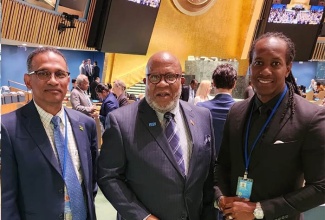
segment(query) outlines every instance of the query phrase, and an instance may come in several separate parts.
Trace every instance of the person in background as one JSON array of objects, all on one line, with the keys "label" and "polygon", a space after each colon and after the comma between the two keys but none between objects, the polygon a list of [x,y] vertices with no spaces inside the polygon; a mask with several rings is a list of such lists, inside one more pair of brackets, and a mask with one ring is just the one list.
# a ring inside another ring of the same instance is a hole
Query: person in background
[{"label": "person in background", "polygon": [[319,93],[321,91],[325,91],[324,86],[319,82],[316,83],[316,88],[315,93]]},{"label": "person in background", "polygon": [[97,94],[95,88],[96,90],[96,88],[100,82],[100,78],[98,77],[96,77],[96,78],[90,85],[91,99],[94,100],[99,100],[99,98]]},{"label": "person in background", "polygon": [[311,79],[311,83],[308,88],[310,90],[314,91],[315,92],[317,88],[317,83],[316,85],[317,81],[316,83],[315,79]]},{"label": "person in background", "polygon": [[119,107],[121,107],[129,104],[125,93],[126,86],[124,82],[120,80],[115,80],[117,81],[114,81],[112,90],[113,92],[116,96],[119,103]]},{"label": "person in background", "polygon": [[235,102],[232,96],[232,91],[236,85],[237,75],[237,71],[232,65],[228,64],[222,64],[217,66],[212,75],[213,85],[216,89],[216,96],[211,100],[197,103],[197,106],[201,106],[209,109],[212,115],[215,140],[216,157],[218,155],[223,135],[223,131],[225,122],[230,108]]},{"label": "person in background", "polygon": [[[84,63],[85,74],[88,78],[88,80],[89,84],[93,82],[94,78],[93,80],[93,71],[92,73],[93,67],[91,63],[91,59],[87,59],[85,65]],[[90,94],[90,90],[88,87],[87,92],[88,96]]]},{"label": "person in background", "polygon": [[97,61],[94,61],[93,65],[92,66],[92,79],[95,80],[96,80],[96,78],[100,76],[100,68],[98,66]]},{"label": "person in background", "polygon": [[181,83],[184,79],[181,75],[181,66],[179,60],[169,52],[158,52],[150,57],[146,67],[146,94],[145,98],[138,102],[113,111],[109,115],[111,127],[105,131],[98,166],[98,184],[105,196],[124,219],[142,219],[151,220],[164,219],[171,220],[180,219],[203,220],[215,220],[215,215],[213,204],[213,172],[215,160],[212,122],[209,110],[189,104],[179,100],[181,92]]},{"label": "person in background", "polygon": [[255,93],[252,86],[252,82],[250,80],[248,84],[248,85],[245,90],[244,93],[244,99],[246,99],[254,96]]},{"label": "person in background", "polygon": [[188,102],[192,104],[194,104],[194,99],[196,95],[196,90],[198,86],[198,81],[194,79],[192,79],[189,86],[182,86],[181,100],[187,101]]},{"label": "person in background", "polygon": [[92,117],[97,117],[96,108],[95,105],[94,107],[89,97],[86,92],[87,92],[89,85],[88,77],[85,75],[78,75],[77,79],[76,80],[77,87],[73,90],[72,91],[70,95],[70,100],[72,107],[72,108],[85,114]]},{"label": "person in background", "polygon": [[63,107],[62,102],[67,92],[70,79],[66,60],[62,53],[56,49],[48,47],[37,48],[27,57],[27,66],[28,72],[23,76],[27,88],[33,91],[33,99],[28,104],[8,114],[2,115],[1,134],[1,142],[3,147],[1,152],[2,170],[2,181],[1,216],[2,220],[21,219],[33,219],[37,220],[48,219],[67,219],[92,220],[96,219],[94,200],[97,191],[96,180],[96,164],[98,152],[96,126],[94,120],[77,111]]},{"label": "person in background", "polygon": [[225,124],[223,137],[219,155],[216,164],[216,206],[220,208],[227,219],[278,219],[299,220],[303,219],[303,212],[325,203],[325,141],[324,137],[325,125],[325,108],[313,104],[301,97],[291,70],[295,54],[295,46],[291,39],[280,33],[269,32],[263,35],[253,42],[249,55],[249,59],[252,83],[256,94],[253,98],[236,103],[231,107]]},{"label": "person in background", "polygon": [[72,82],[72,86],[71,91],[75,88],[76,88],[76,79],[72,79],[71,82]]},{"label": "person in background", "polygon": [[208,96],[211,90],[211,82],[208,80],[203,80],[199,85],[199,87],[198,87],[194,101],[194,105],[195,105],[200,102],[203,102],[209,100],[209,98]]},{"label": "person in background", "polygon": [[82,61],[79,67],[79,74],[81,74],[86,75],[85,66],[85,65],[87,62],[87,60],[82,60]]},{"label": "person in background", "polygon": [[111,93],[105,84],[99,83],[95,89],[96,92],[102,104],[100,109],[99,118],[102,123],[105,129],[107,127],[105,123],[106,121],[106,117],[108,113],[118,108],[119,106],[117,99],[115,97],[112,92]]}]

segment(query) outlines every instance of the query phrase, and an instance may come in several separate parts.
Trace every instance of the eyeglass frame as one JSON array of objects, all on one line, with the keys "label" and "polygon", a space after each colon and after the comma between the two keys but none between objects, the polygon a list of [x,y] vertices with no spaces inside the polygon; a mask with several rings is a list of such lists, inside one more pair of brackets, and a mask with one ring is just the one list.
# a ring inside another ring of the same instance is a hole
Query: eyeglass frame
[{"label": "eyeglass frame", "polygon": [[[55,80],[56,79],[60,79],[58,80],[64,79],[70,76],[70,72],[68,72],[63,70],[59,70],[55,72],[50,72],[52,71],[46,70],[37,70],[27,73],[27,75],[31,75],[35,74],[38,79],[43,81],[47,81],[51,79],[53,73],[54,73]],[[41,71],[46,71],[51,73],[51,74],[48,79],[40,79],[38,74],[36,73]],[[59,71],[63,72],[67,74],[65,77],[61,78],[60,78],[56,76],[56,72],[60,72]]]},{"label": "eyeglass frame", "polygon": [[[155,84],[155,85],[160,83],[162,79],[163,78],[166,83],[170,84],[174,84],[178,79],[183,77],[183,74],[175,73],[169,73],[165,74],[148,74],[146,75],[148,79],[149,82],[153,84]],[[166,78],[164,77],[168,75],[176,75],[176,78],[174,82],[167,82]],[[150,77],[151,75],[155,75],[160,77],[160,80],[156,83],[151,82]]]}]

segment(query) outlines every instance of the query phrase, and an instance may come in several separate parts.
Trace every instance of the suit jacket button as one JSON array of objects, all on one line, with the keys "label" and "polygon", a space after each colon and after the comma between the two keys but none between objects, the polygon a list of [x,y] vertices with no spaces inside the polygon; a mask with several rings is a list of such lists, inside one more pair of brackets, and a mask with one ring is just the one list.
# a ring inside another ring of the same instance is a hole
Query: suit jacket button
[{"label": "suit jacket button", "polygon": [[59,219],[64,219],[64,214],[62,213],[59,215]]}]

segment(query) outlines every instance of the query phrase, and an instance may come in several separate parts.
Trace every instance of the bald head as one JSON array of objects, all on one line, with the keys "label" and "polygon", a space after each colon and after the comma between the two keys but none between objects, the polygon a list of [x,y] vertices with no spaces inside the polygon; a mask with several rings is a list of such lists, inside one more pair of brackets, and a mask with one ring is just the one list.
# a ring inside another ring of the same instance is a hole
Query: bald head
[{"label": "bald head", "polygon": [[176,70],[176,72],[180,73],[182,72],[181,65],[177,57],[176,57],[172,54],[169,52],[165,51],[161,51],[152,55],[149,59],[147,63],[146,70],[146,74],[149,74],[153,68],[154,69],[157,66],[161,66],[161,65],[165,66],[169,66],[173,67],[174,70]]},{"label": "bald head", "polygon": [[168,52],[164,51],[153,54],[148,61],[146,68],[146,78],[143,80],[146,84],[146,99],[149,105],[155,110],[163,113],[171,110],[175,108],[178,102],[181,92],[181,84],[184,79],[182,76],[182,71],[181,66],[179,60],[175,56]]}]

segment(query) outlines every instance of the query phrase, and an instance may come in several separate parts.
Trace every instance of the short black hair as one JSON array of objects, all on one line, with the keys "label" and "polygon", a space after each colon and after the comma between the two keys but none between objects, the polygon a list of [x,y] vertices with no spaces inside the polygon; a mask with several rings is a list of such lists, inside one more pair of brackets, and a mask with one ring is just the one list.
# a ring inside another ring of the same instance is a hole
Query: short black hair
[{"label": "short black hair", "polygon": [[64,60],[67,65],[67,61],[63,54],[58,50],[56,48],[50,47],[40,47],[38,48],[37,48],[29,54],[28,58],[27,59],[27,68],[28,72],[29,72],[33,71],[32,64],[33,59],[36,55],[49,52],[52,52],[61,56]]},{"label": "short black hair", "polygon": [[213,73],[212,78],[214,84],[216,88],[232,89],[234,86],[237,79],[237,72],[235,68],[230,64],[226,63],[227,64],[222,64],[217,66]]},{"label": "short black hair", "polygon": [[104,91],[110,92],[109,91],[108,87],[104,84],[103,83],[99,83],[96,87],[95,89],[96,93],[101,93]]},{"label": "short black hair", "polygon": [[194,84],[199,82],[195,79],[192,79],[190,82],[190,84]]},{"label": "short black hair", "polygon": [[73,79],[71,80],[73,84],[74,83],[76,82],[76,79]]}]

